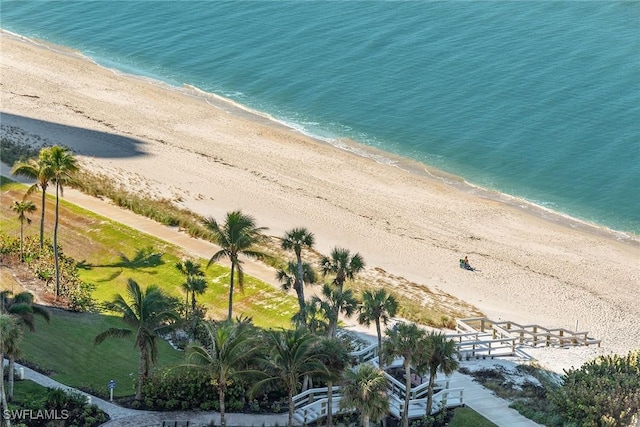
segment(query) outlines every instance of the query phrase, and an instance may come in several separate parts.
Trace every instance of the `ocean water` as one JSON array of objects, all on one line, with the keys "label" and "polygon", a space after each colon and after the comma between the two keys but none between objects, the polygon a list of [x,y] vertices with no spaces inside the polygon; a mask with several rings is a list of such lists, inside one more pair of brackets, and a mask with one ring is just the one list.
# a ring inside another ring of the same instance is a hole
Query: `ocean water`
[{"label": "ocean water", "polygon": [[459,176],[476,185],[502,192],[585,221],[637,235],[640,229],[640,2],[563,2],[361,1],[25,1],[0,1],[0,25],[7,31],[76,49],[102,65],[180,86],[186,84],[232,99],[309,134],[337,144],[351,140],[421,162]]}]

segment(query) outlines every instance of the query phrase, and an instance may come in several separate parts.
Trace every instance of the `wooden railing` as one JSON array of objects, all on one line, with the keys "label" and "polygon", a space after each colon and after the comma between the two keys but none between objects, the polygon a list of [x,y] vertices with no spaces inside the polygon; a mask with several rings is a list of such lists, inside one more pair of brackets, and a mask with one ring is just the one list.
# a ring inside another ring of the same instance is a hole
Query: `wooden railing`
[{"label": "wooden railing", "polygon": [[[458,336],[459,342],[468,341],[484,342],[491,341],[505,343],[513,339],[518,344],[556,346],[564,347],[569,346],[596,345],[600,346],[601,340],[590,338],[587,332],[576,332],[563,328],[546,328],[537,324],[523,325],[510,321],[501,321],[497,322],[487,318],[468,318],[457,320],[457,334],[449,337],[456,339]],[[486,339],[487,334],[491,334],[491,340]]]}]

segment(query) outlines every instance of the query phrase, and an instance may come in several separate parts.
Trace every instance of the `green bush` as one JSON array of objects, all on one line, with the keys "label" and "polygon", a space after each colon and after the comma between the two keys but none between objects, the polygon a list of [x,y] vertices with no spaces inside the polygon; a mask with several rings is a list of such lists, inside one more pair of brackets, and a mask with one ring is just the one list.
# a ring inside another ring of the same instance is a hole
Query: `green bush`
[{"label": "green bush", "polygon": [[96,427],[103,424],[109,420],[109,416],[101,410],[95,405],[86,404],[86,396],[78,392],[66,392],[60,389],[48,389],[45,397],[41,397],[36,399],[27,399],[18,406],[22,409],[31,410],[36,413],[43,410],[48,411],[60,419],[56,420],[51,420],[44,417],[25,420],[27,425],[31,427],[38,427],[62,425],[72,427]]},{"label": "green bush", "polygon": [[559,408],[561,414],[571,423],[585,427],[612,427],[616,426],[625,427],[630,425],[634,416],[640,412],[640,350],[635,350],[624,356],[601,356],[592,361],[586,363],[577,370],[565,371],[562,385],[551,397],[552,402]]},{"label": "green bush", "polygon": [[[94,309],[94,302],[91,296],[94,285],[82,281],[79,276],[77,262],[72,258],[65,255],[59,247],[60,287],[60,296],[67,299],[69,310],[80,312]],[[54,278],[55,274],[53,246],[50,240],[45,240],[44,248],[40,249],[38,236],[27,236],[23,242],[24,259],[29,268],[38,279],[42,280],[49,292],[55,292]],[[0,237],[0,255],[5,256],[19,257],[20,249],[20,239],[1,232]]]}]

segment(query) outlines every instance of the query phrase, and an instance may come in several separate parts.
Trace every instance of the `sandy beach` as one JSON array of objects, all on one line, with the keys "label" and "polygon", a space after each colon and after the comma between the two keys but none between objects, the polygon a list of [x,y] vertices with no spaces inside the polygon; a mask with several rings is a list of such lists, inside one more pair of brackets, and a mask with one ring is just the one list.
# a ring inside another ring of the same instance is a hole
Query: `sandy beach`
[{"label": "sandy beach", "polygon": [[[479,308],[490,318],[551,327],[586,330],[593,337],[603,340],[602,352],[623,352],[640,347],[640,243],[639,239],[576,222],[501,195],[468,186],[460,180],[399,158],[396,164],[386,164],[316,140],[223,100],[185,88],[177,89],[114,72],[75,55],[33,44],[2,32],[1,39],[1,133],[24,132],[31,140],[70,146],[88,168],[109,175],[142,193],[170,198],[199,214],[221,218],[230,210],[241,209],[276,236],[293,227],[302,225],[315,233],[319,252],[327,253],[336,245],[361,253],[370,269],[381,268],[389,273],[453,295]],[[458,259],[467,255],[476,272],[459,269]]]}]

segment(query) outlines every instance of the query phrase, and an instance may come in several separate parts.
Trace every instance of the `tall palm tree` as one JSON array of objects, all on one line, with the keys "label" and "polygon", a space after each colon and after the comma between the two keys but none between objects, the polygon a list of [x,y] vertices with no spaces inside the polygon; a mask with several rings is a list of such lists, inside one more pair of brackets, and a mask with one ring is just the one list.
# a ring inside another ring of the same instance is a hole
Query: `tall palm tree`
[{"label": "tall palm tree", "polygon": [[288,423],[289,427],[293,426],[293,415],[295,408],[293,398],[299,390],[301,380],[305,375],[323,374],[326,370],[320,359],[321,355],[317,350],[318,338],[304,329],[294,330],[267,330],[266,335],[267,346],[271,349],[271,354],[261,362],[268,377],[259,381],[253,386],[252,391],[258,390],[266,384],[276,381],[281,381],[286,387],[288,391],[289,412]]},{"label": "tall palm tree", "polygon": [[320,358],[326,369],[325,379],[327,384],[327,415],[326,426],[331,427],[333,424],[333,385],[342,378],[344,372],[350,364],[350,357],[349,352],[344,342],[337,338],[323,338],[318,345],[318,350],[320,354]]},{"label": "tall palm tree", "polygon": [[191,293],[192,300],[192,304],[194,311],[196,306],[195,293],[202,294],[206,289],[207,285],[206,281],[203,281],[204,273],[201,268],[201,265],[192,261],[193,260],[186,259],[175,264],[176,269],[186,276],[186,281],[181,285],[186,294],[185,305],[185,320],[188,316],[188,304],[189,296]]},{"label": "tall palm tree", "polygon": [[193,366],[198,366],[209,374],[212,384],[216,385],[218,389],[221,421],[221,427],[226,427],[225,411],[225,399],[228,386],[235,378],[256,372],[248,368],[248,363],[260,348],[255,329],[250,322],[240,322],[226,321],[215,324],[211,322],[206,322],[205,327],[211,344],[207,346],[199,345],[192,345],[188,347],[188,357]]},{"label": "tall palm tree", "polygon": [[29,200],[23,200],[21,201],[15,201],[11,207],[12,210],[18,214],[18,218],[21,224],[20,229],[20,260],[24,262],[23,251],[24,229],[24,224],[25,220],[29,225],[31,223],[31,219],[26,215],[32,213],[36,210],[36,206]]},{"label": "tall palm tree", "polygon": [[300,291],[300,267],[302,267],[302,283],[307,285],[315,283],[317,279],[316,274],[311,265],[303,261],[300,266],[290,260],[287,264],[286,268],[282,268],[277,271],[276,276],[278,280],[282,285],[283,290],[287,291],[293,287],[296,291],[300,308],[299,312],[304,314],[306,302],[304,299],[304,295]]},{"label": "tall palm tree", "polygon": [[58,235],[59,215],[59,199],[63,194],[63,185],[67,183],[71,180],[73,175],[79,168],[77,160],[69,149],[57,145],[48,149],[48,161],[50,170],[53,176],[53,180],[56,185],[56,196],[55,215],[53,241],[55,270],[56,297],[60,297],[60,282],[59,259],[57,239]]},{"label": "tall palm tree", "polygon": [[356,311],[358,306],[358,302],[351,289],[342,290],[338,288],[334,288],[328,284],[324,284],[323,289],[321,293],[322,299],[318,297],[313,298],[314,303],[319,303],[329,321],[328,333],[326,334],[330,337],[336,337],[337,327],[340,313],[347,317],[351,317]]},{"label": "tall palm tree", "polygon": [[398,323],[394,328],[386,330],[387,337],[384,343],[382,357],[386,364],[387,363],[398,356],[403,358],[403,364],[405,375],[405,400],[402,417],[402,423],[403,427],[408,427],[409,423],[408,414],[411,386],[411,366],[420,353],[425,337],[425,331],[418,328],[414,323]]},{"label": "tall palm tree", "polygon": [[140,286],[132,279],[128,279],[127,293],[130,303],[120,294],[115,296],[114,300],[108,304],[108,308],[123,315],[123,321],[133,329],[111,328],[97,335],[94,340],[96,346],[108,338],[122,338],[135,336],[135,346],[139,349],[138,379],[137,389],[135,397],[137,401],[142,399],[142,387],[149,374],[150,367],[156,364],[157,358],[157,338],[161,335],[168,333],[173,327],[173,322],[180,320],[174,309],[174,302],[155,285],[151,285],[143,292]]},{"label": "tall palm tree", "polygon": [[417,363],[417,370],[421,372],[428,371],[430,376],[429,379],[426,413],[427,416],[431,414],[433,399],[434,386],[437,373],[439,371],[446,375],[450,375],[457,369],[459,364],[457,358],[457,347],[455,341],[448,339],[445,334],[433,332],[430,332],[423,341],[423,349]]},{"label": "tall palm tree", "polygon": [[380,355],[382,351],[382,338],[381,321],[386,327],[391,317],[396,315],[398,308],[398,303],[394,296],[390,294],[383,288],[375,290],[368,289],[363,292],[362,297],[362,302],[359,308],[358,322],[363,325],[370,326],[371,322],[375,323],[378,340],[378,359],[380,368],[384,368]]},{"label": "tall palm tree", "polygon": [[[11,291],[2,291],[0,294],[0,313],[13,316],[17,321],[19,326],[25,326],[31,332],[35,332],[35,315],[40,316],[48,322],[50,321],[50,316],[47,310],[33,303],[33,295],[29,292],[22,292],[17,294],[13,297],[10,297]],[[8,376],[8,400],[13,401],[14,379],[14,369],[17,352],[8,352],[9,365]]]},{"label": "tall palm tree", "polygon": [[297,294],[301,312],[303,309],[305,304],[304,289],[304,269],[301,254],[303,248],[312,248],[315,240],[314,234],[303,227],[292,229],[286,232],[282,240],[281,247],[285,250],[293,250],[296,256],[297,264],[297,272],[293,286]]},{"label": "tall palm tree", "polygon": [[46,191],[50,182],[55,177],[50,166],[49,157],[49,148],[42,148],[37,159],[31,159],[19,162],[14,165],[11,174],[21,176],[37,180],[27,191],[27,196],[41,188],[42,192],[40,231],[40,248],[43,249],[44,243],[44,228],[46,197]]},{"label": "tall palm tree", "polygon": [[389,399],[387,393],[387,380],[383,371],[370,364],[361,364],[345,372],[343,383],[341,389],[342,398],[340,402],[340,407],[344,409],[356,408],[361,417],[361,425],[365,427],[369,427],[369,421],[379,422],[389,411]]},{"label": "tall palm tree", "polygon": [[[4,375],[4,357],[8,354],[16,354],[19,348],[19,344],[22,337],[22,331],[15,317],[5,314],[0,314],[0,395],[1,393],[0,400],[2,407],[2,414],[9,410],[7,402],[7,397],[5,392]],[[10,426],[10,420],[2,417],[8,427]]]},{"label": "tall palm tree", "polygon": [[341,291],[347,279],[352,280],[361,271],[362,271],[365,265],[361,255],[358,253],[352,255],[348,249],[335,247],[332,251],[329,257],[324,256],[320,262],[320,266],[323,276],[329,275],[330,274],[335,276],[333,282]]},{"label": "tall palm tree", "polygon": [[232,319],[233,300],[234,284],[234,276],[236,269],[238,273],[238,284],[241,290],[243,288],[244,276],[242,266],[242,261],[238,258],[241,254],[250,258],[259,259],[264,259],[268,256],[252,247],[264,237],[261,232],[267,228],[256,226],[254,218],[239,211],[227,212],[225,224],[219,224],[214,218],[210,217],[204,220],[204,225],[212,234],[213,239],[222,249],[215,253],[208,262],[207,267],[221,258],[226,257],[231,261],[231,267],[228,312],[228,320]]}]

